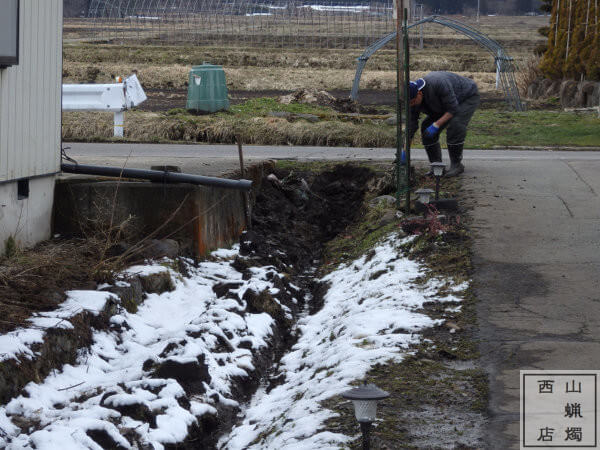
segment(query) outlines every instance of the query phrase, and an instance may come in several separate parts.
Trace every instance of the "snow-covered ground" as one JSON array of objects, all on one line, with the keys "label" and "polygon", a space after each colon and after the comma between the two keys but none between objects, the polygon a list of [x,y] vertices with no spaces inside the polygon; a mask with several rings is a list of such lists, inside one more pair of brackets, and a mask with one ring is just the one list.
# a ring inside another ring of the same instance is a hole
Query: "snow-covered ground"
[{"label": "snow-covered ground", "polygon": [[[121,311],[111,319],[112,329],[94,332],[92,348],[81,352],[76,365],[66,365],[39,383],[29,383],[21,395],[0,408],[0,448],[19,449],[102,449],[92,438],[98,431],[123,448],[160,448],[184,440],[191,425],[204,415],[215,415],[219,406],[239,406],[232,391],[232,379],[247,377],[253,370],[253,356],[268,344],[276,321],[266,313],[248,314],[245,301],[224,297],[218,298],[212,288],[220,283],[238,283],[231,290],[240,300],[246,291],[278,293],[273,280],[284,277],[271,266],[250,268],[250,278],[233,268],[229,261],[239,253],[238,247],[213,253],[217,260],[188,266],[189,276],[185,277],[161,263],[133,267],[124,272],[121,286],[131,275],[168,271],[175,284],[174,291],[149,295],[136,313]],[[331,285],[321,310],[313,315],[303,315],[297,325],[300,340],[280,362],[279,370],[286,380],[268,393],[262,387],[244,409],[243,422],[219,442],[221,449],[325,449],[342,447],[351,437],[318,430],[334,413],[321,406],[320,402],[339,394],[365,375],[373,364],[402,359],[410,346],[421,339],[419,332],[438,323],[419,311],[426,301],[450,302],[455,309],[460,299],[452,294],[441,299],[436,293],[445,280],[432,280],[426,287],[413,283],[426,269],[402,256],[399,247],[405,240],[390,238],[375,249],[374,253],[339,268],[323,279]],[[78,291],[70,294],[68,301],[53,315],[34,318],[31,330],[19,330],[24,338],[15,342],[15,335],[0,337],[0,353],[30,357],[29,343],[39,342],[43,327],[64,319],[77,310],[99,310],[112,294],[96,291]],[[202,372],[201,381],[193,380],[193,396],[185,379],[160,375],[160,368],[170,366]],[[291,310],[281,305],[288,319]],[[454,287],[455,293],[467,286]]]},{"label": "snow-covered ground", "polygon": [[[279,370],[286,380],[267,394],[264,388],[260,389],[247,407],[243,423],[235,428],[230,435],[221,439],[219,448],[232,450],[247,449],[309,450],[338,449],[353,438],[321,430],[325,422],[336,414],[321,406],[320,402],[346,391],[353,382],[364,377],[373,364],[402,360],[410,344],[417,343],[421,338],[419,331],[440,323],[417,311],[428,301],[447,302],[452,310],[460,300],[456,295],[437,296],[438,289],[448,280],[432,280],[424,287],[415,285],[415,279],[424,274],[425,268],[401,255],[399,247],[405,240],[390,238],[375,249],[375,255],[365,256],[350,264],[343,266],[323,279],[332,285],[324,299],[324,307],[316,314],[302,318],[299,322],[300,337],[296,345],[282,360]],[[467,288],[466,284],[454,285],[449,291],[456,293]]]},{"label": "snow-covered ground", "polygon": [[[242,280],[242,274],[231,267],[229,259],[238,253],[238,248],[214,252],[222,260],[201,263],[198,267],[189,266],[190,275],[187,279],[162,264],[129,268],[124,275],[169,271],[175,284],[175,291],[149,295],[134,315],[123,310],[112,318],[112,330],[94,333],[94,343],[90,349],[81,353],[77,364],[64,366],[60,372],[53,373],[40,383],[30,383],[24,388],[25,393],[0,408],[0,448],[73,449],[102,449],[86,432],[102,430],[116,444],[130,449],[132,441],[160,450],[164,444],[182,442],[188,433],[188,427],[204,414],[216,414],[215,404],[237,405],[230,390],[232,377],[244,377],[253,370],[252,353],[265,346],[275,321],[267,313],[251,314],[236,299],[218,298],[211,287],[220,282],[238,282],[240,287],[235,291],[241,298],[248,288],[258,292],[276,289],[271,281],[276,272],[272,267],[253,268],[250,280]],[[207,371],[208,375],[199,390],[204,391],[185,402],[178,402],[185,394],[185,385],[172,378],[159,378],[153,370],[166,362],[175,363],[180,367]],[[60,311],[69,310],[75,300],[91,308],[97,299],[113,295],[96,291],[80,291],[71,295],[67,304]],[[141,415],[145,411],[159,412],[152,424],[129,416],[124,410],[133,406]],[[224,342],[228,350],[221,350]]]}]

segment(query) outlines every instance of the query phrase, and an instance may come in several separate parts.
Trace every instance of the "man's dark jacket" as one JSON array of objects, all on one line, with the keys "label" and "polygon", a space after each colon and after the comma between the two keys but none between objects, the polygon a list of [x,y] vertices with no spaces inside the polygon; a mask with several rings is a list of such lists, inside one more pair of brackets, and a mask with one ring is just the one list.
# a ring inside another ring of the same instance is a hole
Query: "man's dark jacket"
[{"label": "man's dark jacket", "polygon": [[422,90],[423,94],[423,100],[421,104],[411,109],[410,125],[410,137],[412,138],[418,128],[418,122],[420,114],[424,113],[428,116],[436,120],[447,112],[456,115],[459,104],[479,92],[476,83],[472,80],[450,72],[439,72],[431,72],[424,77],[426,84]]}]

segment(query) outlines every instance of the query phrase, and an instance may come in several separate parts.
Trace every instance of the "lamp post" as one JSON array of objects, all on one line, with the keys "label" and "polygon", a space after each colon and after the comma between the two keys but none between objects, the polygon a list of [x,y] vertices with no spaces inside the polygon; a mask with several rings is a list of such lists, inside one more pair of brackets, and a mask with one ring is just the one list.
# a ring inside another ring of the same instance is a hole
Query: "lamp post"
[{"label": "lamp post", "polygon": [[382,390],[371,384],[367,384],[366,381],[363,385],[346,392],[342,394],[342,397],[353,402],[356,418],[360,425],[363,437],[363,450],[370,450],[370,432],[372,424],[376,420],[377,406],[377,402],[389,397],[389,393]]},{"label": "lamp post", "polygon": [[434,162],[432,163],[431,164],[431,169],[436,179],[435,200],[439,200],[439,195],[440,179],[445,169],[445,164],[441,162]]}]

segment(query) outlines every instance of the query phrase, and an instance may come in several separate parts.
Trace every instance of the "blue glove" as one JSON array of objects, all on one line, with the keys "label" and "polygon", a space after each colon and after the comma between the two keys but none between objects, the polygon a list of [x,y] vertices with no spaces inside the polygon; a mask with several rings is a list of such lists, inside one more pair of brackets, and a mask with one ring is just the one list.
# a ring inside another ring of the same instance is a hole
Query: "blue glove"
[{"label": "blue glove", "polygon": [[432,124],[424,131],[425,137],[429,138],[433,138],[437,135],[439,131],[439,127],[438,127],[434,124]]}]

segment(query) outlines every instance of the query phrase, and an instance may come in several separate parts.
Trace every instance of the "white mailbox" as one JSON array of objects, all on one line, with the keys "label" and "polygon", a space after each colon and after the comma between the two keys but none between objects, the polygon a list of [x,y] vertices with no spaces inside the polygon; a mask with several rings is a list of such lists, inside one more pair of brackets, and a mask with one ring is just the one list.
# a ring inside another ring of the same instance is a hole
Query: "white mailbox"
[{"label": "white mailbox", "polygon": [[19,60],[19,0],[2,0],[2,5],[0,17],[0,68],[4,68],[10,66],[18,64]]}]

